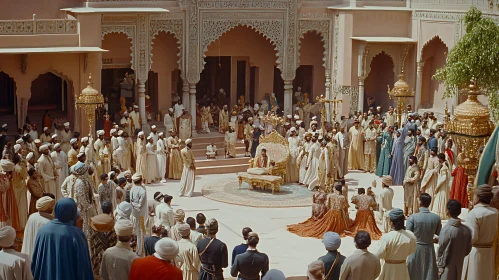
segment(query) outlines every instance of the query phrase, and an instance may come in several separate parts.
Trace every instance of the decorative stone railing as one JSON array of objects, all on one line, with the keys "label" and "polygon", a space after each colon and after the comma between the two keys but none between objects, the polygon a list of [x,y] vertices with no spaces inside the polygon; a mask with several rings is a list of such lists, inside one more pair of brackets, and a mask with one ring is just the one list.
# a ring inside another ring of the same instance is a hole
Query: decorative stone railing
[{"label": "decorative stone railing", "polygon": [[77,34],[77,21],[75,20],[60,19],[50,20],[40,20],[34,19],[32,20],[9,20],[11,21],[1,20],[0,23],[0,35],[23,35],[46,34]]}]

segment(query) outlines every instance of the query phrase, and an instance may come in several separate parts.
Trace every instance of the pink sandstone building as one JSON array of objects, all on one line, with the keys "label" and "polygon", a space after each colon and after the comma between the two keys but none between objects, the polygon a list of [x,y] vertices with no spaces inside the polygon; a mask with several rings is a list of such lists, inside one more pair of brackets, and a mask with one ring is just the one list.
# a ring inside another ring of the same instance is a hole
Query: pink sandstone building
[{"label": "pink sandstone building", "polygon": [[497,9],[490,0],[276,0],[182,0],[176,1],[154,0],[15,0],[8,0],[0,4],[0,117],[13,127],[22,126],[27,115],[38,122],[45,109],[61,120],[67,120],[84,133],[88,126],[81,110],[75,109],[74,101],[85,86],[91,72],[95,88],[107,97],[111,112],[120,110],[120,97],[126,97],[127,105],[138,104],[145,125],[146,108],[154,114],[164,114],[172,105],[173,91],[180,96],[191,114],[195,114],[195,104],[208,95],[224,89],[228,104],[235,105],[241,97],[252,103],[262,101],[267,93],[274,92],[281,108],[291,114],[294,94],[300,86],[302,93],[308,92],[311,101],[320,95],[343,100],[339,114],[366,109],[368,96],[385,109],[394,102],[387,95],[387,85],[392,86],[403,69],[409,86],[417,92],[413,104],[416,110],[430,109],[442,114],[446,101],[451,109],[461,100],[442,100],[444,89],[440,82],[430,79],[436,70],[445,64],[446,55],[463,33],[461,19],[472,4],[497,19]]}]

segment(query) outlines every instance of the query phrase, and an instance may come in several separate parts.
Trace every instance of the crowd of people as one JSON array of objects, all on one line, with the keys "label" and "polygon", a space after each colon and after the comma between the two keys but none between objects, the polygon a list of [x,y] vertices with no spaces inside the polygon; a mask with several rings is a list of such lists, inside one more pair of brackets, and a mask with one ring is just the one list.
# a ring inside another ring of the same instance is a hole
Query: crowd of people
[{"label": "crowd of people", "polygon": [[[475,208],[469,212],[465,227],[457,216],[469,203],[466,191],[467,179],[462,167],[456,165],[456,147],[432,112],[419,115],[407,107],[399,124],[392,106],[384,113],[380,107],[342,117],[340,122],[328,123],[310,114],[310,105],[305,95],[295,108],[295,114],[283,116],[284,124],[276,126],[264,119],[278,110],[275,95],[269,95],[269,101],[252,105],[242,101],[230,113],[226,105],[214,113],[206,106],[201,106],[197,115],[200,132],[209,133],[214,124],[225,137],[225,156],[236,157],[236,140],[242,140],[246,145],[245,155],[254,158],[255,168],[249,171],[265,174],[273,168],[273,160],[264,149],[258,149],[260,136],[276,131],[288,140],[290,154],[285,177],[286,182],[299,183],[313,192],[312,216],[303,223],[288,226],[289,231],[301,236],[322,238],[327,254],[308,266],[308,278],[316,279],[461,279],[494,279],[495,254],[492,245],[498,228],[498,211],[490,205],[493,195],[490,186],[481,186],[476,192]],[[15,137],[7,136],[8,126],[3,124],[0,131],[0,196],[0,274],[7,279],[156,279],[212,280],[223,278],[223,269],[229,266],[227,246],[217,238],[218,224],[216,219],[207,219],[202,213],[186,219],[184,210],[171,208],[172,196],[158,192],[148,201],[145,184],[180,178],[180,196],[192,197],[195,183],[195,160],[191,148],[192,118],[179,101],[164,116],[165,131],[160,132],[154,124],[148,136],[143,131],[137,105],[125,110],[119,123],[113,123],[108,130],[96,130],[96,139],[71,131],[69,122],[58,126],[44,122],[43,134],[39,134],[26,124]],[[248,227],[242,230],[245,243],[233,249],[231,275],[240,279],[284,279],[283,273],[269,267],[269,256],[256,250],[260,237]],[[361,170],[382,177],[382,189],[374,193],[375,184],[368,188],[358,188],[351,200],[357,210],[355,220],[349,218],[348,187],[344,177],[351,170]],[[338,252],[342,236],[352,236],[358,250],[346,258]],[[402,185],[404,189],[404,209],[392,208],[393,192],[392,185]],[[16,236],[24,231],[21,253],[16,251]],[[373,253],[367,252],[372,240],[380,240],[379,248]],[[217,156],[215,143],[207,147],[207,157]],[[440,228],[443,219],[448,219],[447,226]],[[433,243],[439,244],[436,255]]]}]

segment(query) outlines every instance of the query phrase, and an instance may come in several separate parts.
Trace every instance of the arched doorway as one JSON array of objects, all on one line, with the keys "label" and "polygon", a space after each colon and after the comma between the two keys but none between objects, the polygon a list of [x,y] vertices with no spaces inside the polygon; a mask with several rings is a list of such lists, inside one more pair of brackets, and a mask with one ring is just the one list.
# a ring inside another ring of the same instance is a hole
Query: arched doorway
[{"label": "arched doorway", "polygon": [[13,78],[4,72],[0,72],[0,115],[3,120],[2,124],[6,123],[12,127],[17,127],[17,119],[15,115],[16,113],[16,84]]},{"label": "arched doorway", "polygon": [[[293,93],[297,92],[299,86],[301,89],[301,93],[308,93],[310,102],[314,101],[316,96],[325,95],[325,79],[324,56],[325,50],[322,35],[314,31],[308,31],[300,40],[300,65],[297,69],[295,78],[293,84]],[[297,102],[295,96],[293,96],[293,105]]]},{"label": "arched doorway", "polygon": [[375,56],[372,60],[370,64],[370,71],[367,77],[364,82],[365,93],[364,104],[364,108],[368,109],[367,104],[367,98],[370,97],[374,98],[374,103],[376,106],[380,106],[386,111],[390,105],[393,105],[393,100],[390,100],[389,96],[387,92],[387,86],[393,87],[395,80],[394,67],[394,63],[392,58],[387,54],[383,51]]},{"label": "arched doorway", "polygon": [[68,121],[73,123],[74,119],[74,100],[72,83],[61,75],[50,72],[43,73],[31,82],[31,96],[28,102],[27,115],[27,122],[39,125],[39,133],[43,128],[42,119],[44,114],[49,113],[53,123],[60,125]]},{"label": "arched doorway", "polygon": [[428,42],[422,49],[422,60],[424,63],[422,77],[421,99],[420,108],[432,108],[437,110],[443,112],[445,104],[442,100],[445,87],[443,83],[431,78],[436,72],[436,70],[444,66],[446,62],[446,54],[448,50],[447,47],[438,36]]},{"label": "arched doorway", "polygon": [[172,100],[173,93],[176,93],[180,97],[182,97],[182,85],[183,81],[181,77],[181,72],[179,69],[178,61],[179,59],[178,55],[180,51],[178,41],[172,33],[161,31],[152,39],[152,62],[151,69],[146,86],[146,92],[150,95],[151,105],[151,109],[155,112],[160,112],[162,116],[165,114],[168,109],[173,107]]},{"label": "arched doorway", "polygon": [[[104,97],[108,99],[108,108],[111,121],[119,122],[121,118],[119,114],[122,109],[120,101],[121,96],[125,98],[125,106],[129,107],[136,102],[137,95],[136,92],[136,83],[134,73],[131,62],[132,58],[132,45],[131,40],[126,34],[120,33],[110,33],[105,35],[102,44],[102,48],[110,51],[102,53],[103,62],[101,76],[101,92]],[[103,109],[98,112],[96,119],[96,129],[102,129],[104,120],[104,111]]]},{"label": "arched doorway", "polygon": [[[197,100],[202,100],[207,96],[215,95],[214,99],[219,103],[230,104],[234,105],[239,102],[241,95],[247,102],[254,103],[260,102],[265,99],[265,95],[275,91],[276,96],[281,108],[284,108],[284,90],[283,86],[275,86],[282,82],[280,71],[277,67],[276,61],[277,59],[275,47],[271,42],[252,28],[245,26],[237,26],[224,34],[215,41],[210,44],[205,54],[205,64],[204,69],[201,73],[201,79],[197,86]],[[222,87],[226,93],[225,99],[217,95]]]}]

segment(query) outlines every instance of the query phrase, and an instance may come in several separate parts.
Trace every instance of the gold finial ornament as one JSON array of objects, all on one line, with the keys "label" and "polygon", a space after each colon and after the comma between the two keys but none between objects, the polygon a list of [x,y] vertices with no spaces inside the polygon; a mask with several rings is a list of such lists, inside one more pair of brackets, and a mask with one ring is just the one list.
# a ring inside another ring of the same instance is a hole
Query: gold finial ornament
[{"label": "gold finial ornament", "polygon": [[90,134],[93,135],[93,130],[95,119],[95,112],[97,108],[103,106],[104,102],[104,97],[93,87],[93,83],[92,78],[90,72],[87,87],[83,89],[80,95],[75,102],[75,108],[79,108],[85,111],[89,124],[90,130]]},{"label": "gold finial ornament", "polygon": [[397,103],[397,110],[398,122],[399,126],[402,126],[401,121],[402,123],[402,118],[403,108],[415,95],[414,91],[409,89],[409,85],[407,83],[404,79],[405,77],[404,71],[403,69],[399,75],[399,79],[394,83],[393,89],[390,89],[390,87],[388,84],[388,94],[390,99],[394,99]]},{"label": "gold finial ornament", "polygon": [[470,183],[468,190],[468,198],[471,203],[473,200],[473,185],[475,175],[478,167],[479,161],[478,151],[480,147],[484,146],[495,128],[494,124],[490,119],[490,114],[489,109],[478,100],[477,96],[482,93],[473,78],[466,90],[462,91],[468,95],[467,100],[459,105],[454,109],[454,117],[450,119],[444,124],[444,128],[456,143],[458,148],[458,165],[463,167]]}]

